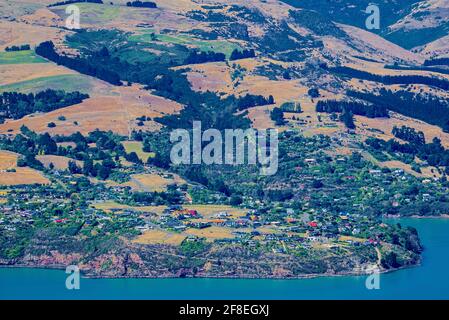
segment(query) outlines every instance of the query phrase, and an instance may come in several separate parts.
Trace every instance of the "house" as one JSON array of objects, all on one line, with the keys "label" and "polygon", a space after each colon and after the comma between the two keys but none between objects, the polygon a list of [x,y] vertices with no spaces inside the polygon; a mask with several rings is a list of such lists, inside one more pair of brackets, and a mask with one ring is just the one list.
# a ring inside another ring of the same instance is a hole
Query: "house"
[{"label": "house", "polygon": [[311,164],[316,164],[317,160],[314,158],[308,158],[304,160],[306,163]]},{"label": "house", "polygon": [[290,217],[286,217],[285,220],[286,222],[290,224],[298,222],[299,220],[295,218]]},{"label": "house", "polygon": [[211,223],[209,222],[199,221],[201,222],[192,222],[188,223],[188,226],[198,229],[203,229],[211,227]]},{"label": "house", "polygon": [[142,226],[137,226],[136,229],[142,232],[145,231],[149,230],[149,227],[146,225]]},{"label": "house", "polygon": [[222,212],[220,212],[213,215],[214,218],[220,218],[220,219],[229,217],[231,215],[228,212],[224,211]]},{"label": "house", "polygon": [[189,235],[185,240],[185,241],[190,242],[194,242],[199,241],[199,237],[193,235]]},{"label": "house", "polygon": [[183,225],[177,225],[179,226],[175,226],[172,228],[176,231],[184,231],[187,227]]},{"label": "house", "polygon": [[175,218],[180,219],[199,218],[201,217],[196,210],[190,210],[184,209],[180,210],[170,211]]},{"label": "house", "polygon": [[235,222],[236,226],[245,227],[243,226],[248,226],[250,221],[247,219],[242,218],[235,220]]},{"label": "house", "polygon": [[317,228],[318,227],[318,223],[314,221],[310,222],[309,221],[308,225],[313,228]]},{"label": "house", "polygon": [[226,225],[225,224],[227,220],[223,219],[213,219],[209,221],[210,223],[220,226]]}]

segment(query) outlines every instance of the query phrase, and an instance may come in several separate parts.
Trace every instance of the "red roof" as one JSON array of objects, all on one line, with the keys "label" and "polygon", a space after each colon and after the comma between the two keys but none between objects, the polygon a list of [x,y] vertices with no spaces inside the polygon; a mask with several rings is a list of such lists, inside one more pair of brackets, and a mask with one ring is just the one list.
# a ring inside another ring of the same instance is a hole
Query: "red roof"
[{"label": "red roof", "polygon": [[317,227],[318,227],[318,226],[317,222],[310,222],[309,225],[311,227],[315,227],[313,228]]}]

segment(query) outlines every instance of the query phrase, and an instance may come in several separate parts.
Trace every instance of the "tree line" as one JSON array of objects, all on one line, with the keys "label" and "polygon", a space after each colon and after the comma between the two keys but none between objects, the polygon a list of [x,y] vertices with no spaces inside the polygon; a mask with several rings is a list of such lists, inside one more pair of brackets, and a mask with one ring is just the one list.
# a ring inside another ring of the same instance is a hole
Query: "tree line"
[{"label": "tree line", "polygon": [[73,92],[67,92],[60,90],[47,89],[47,90],[36,93],[37,94],[32,93],[26,94],[15,92],[5,92],[0,95],[0,121],[7,119],[19,119],[29,114],[37,112],[48,112],[69,106],[81,103],[85,99],[89,98],[88,94],[81,93],[77,91]]},{"label": "tree line", "polygon": [[353,78],[382,83],[386,85],[403,84],[421,84],[425,85],[432,86],[445,90],[449,90],[449,81],[444,79],[434,77],[430,77],[418,75],[403,75],[399,76],[379,75],[374,74],[364,71],[359,70],[344,66],[339,66],[332,68],[328,68],[328,70],[338,75],[347,76]]},{"label": "tree line", "polygon": [[425,60],[424,65],[425,66],[429,66],[444,65],[448,65],[449,67],[449,58],[439,58],[435,59],[431,59]]},{"label": "tree line", "polygon": [[47,7],[51,7],[67,5],[77,3],[84,3],[82,2],[91,3],[103,4],[103,1],[101,0],[69,0],[65,1],[62,1],[47,5],[49,6]]},{"label": "tree line", "polygon": [[7,52],[24,51],[31,50],[31,48],[29,44],[23,44],[25,45],[17,46],[14,45],[10,47],[6,47],[5,50]]},{"label": "tree line", "polygon": [[54,42],[48,41],[40,44],[36,49],[36,53],[41,56],[60,65],[62,65],[79,72],[91,76],[96,77],[109,83],[114,85],[121,86],[120,76],[114,71],[109,70],[107,67],[99,65],[99,64],[84,58],[78,57],[69,57],[64,55],[60,55],[55,51]]},{"label": "tree line", "polygon": [[393,139],[387,141],[377,138],[370,137],[365,142],[366,145],[378,151],[385,151],[392,154],[402,153],[411,155],[413,157],[417,157],[426,162],[431,166],[440,167],[445,167],[446,174],[449,174],[449,149],[445,149],[442,145],[440,139],[434,138],[431,143],[424,144],[420,143],[415,143],[415,141],[406,143],[401,143]]},{"label": "tree line", "polygon": [[366,92],[347,91],[348,95],[359,99],[367,101],[376,105],[382,106],[389,110],[417,119],[439,126],[445,131],[449,133],[449,101],[436,97],[420,95],[415,93],[402,90],[394,92],[383,87],[377,94]]},{"label": "tree line", "polygon": [[245,96],[238,98],[237,107],[238,110],[243,110],[254,107],[259,106],[270,105],[275,104],[275,101],[273,96],[271,95],[267,98],[261,95],[257,95],[247,94]]},{"label": "tree line", "polygon": [[249,50],[244,49],[243,51],[237,50],[239,49],[234,49],[231,54],[230,59],[231,60],[236,60],[248,58],[253,58],[256,56],[255,51],[254,49],[247,49]]},{"label": "tree line", "polygon": [[337,113],[343,113],[344,111],[348,111],[355,115],[365,116],[371,118],[376,118],[389,117],[388,110],[384,105],[370,104],[363,103],[352,101],[323,100],[318,102],[316,106],[316,112]]},{"label": "tree line", "polygon": [[149,1],[130,1],[132,2],[128,2],[125,4],[129,7],[150,8],[157,8],[157,4],[153,2]]},{"label": "tree line", "polygon": [[417,131],[413,128],[405,126],[399,127],[395,126],[392,131],[393,135],[398,138],[416,145],[424,145],[426,142],[424,133],[421,131]]},{"label": "tree line", "polygon": [[206,52],[200,52],[196,50],[190,52],[184,63],[187,64],[198,64],[210,62],[219,62],[227,60],[225,54],[221,53],[211,52],[212,51]]}]

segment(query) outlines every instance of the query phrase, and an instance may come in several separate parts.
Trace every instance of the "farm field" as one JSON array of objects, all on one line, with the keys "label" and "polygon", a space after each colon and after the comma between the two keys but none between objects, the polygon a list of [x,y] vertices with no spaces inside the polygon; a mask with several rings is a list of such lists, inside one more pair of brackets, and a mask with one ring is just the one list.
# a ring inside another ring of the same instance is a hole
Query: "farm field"
[{"label": "farm field", "polygon": [[[76,3],[83,15],[84,23],[93,24],[98,24],[110,22],[120,17],[121,12],[127,9],[122,7],[116,6],[112,6],[104,4],[84,3]],[[50,10],[60,16],[64,16],[67,5],[52,7]]]},{"label": "farm field", "polygon": [[6,64],[0,65],[0,72],[2,76],[0,80],[0,91],[16,90],[20,90],[21,92],[36,91],[42,88],[48,88],[51,86],[62,87],[73,82],[86,82],[86,80],[82,81],[82,78],[70,80],[70,77],[77,76],[77,73],[67,68],[50,63],[36,63],[32,64],[14,64],[16,65]]},{"label": "farm field", "polygon": [[155,30],[150,29],[140,34],[133,35],[129,37],[129,41],[140,42],[155,42],[152,34],[154,34],[156,40],[165,43],[178,44],[185,45],[196,48],[201,51],[206,52],[210,51],[224,53],[228,59],[232,52],[236,49],[241,50],[241,46],[235,43],[229,41],[221,40],[203,40],[197,39],[191,36],[187,35],[179,34],[181,35],[162,34],[155,32]]},{"label": "farm field", "polygon": [[[63,108],[44,114],[30,115],[18,120],[11,120],[0,125],[0,133],[17,133],[22,125],[25,125],[34,131],[39,132],[48,132],[51,134],[69,135],[78,131],[84,134],[86,134],[97,129],[107,131],[111,130],[117,133],[128,137],[133,129],[159,130],[160,125],[153,121],[146,121],[143,127],[138,127],[136,118],[144,116],[152,119],[167,114],[178,112],[181,108],[180,104],[153,95],[147,91],[142,90],[136,87],[115,87],[107,85],[104,82],[95,80],[95,90],[100,90],[100,94],[96,95],[91,98],[84,101],[80,104]],[[110,88],[109,95],[101,95],[102,88]],[[48,128],[49,122],[55,122],[56,128]],[[62,116],[66,117],[65,122],[57,119]],[[8,90],[2,91],[10,91],[12,87],[8,86]],[[83,80],[87,76],[80,76]],[[35,86],[30,84],[30,88]],[[89,80],[94,78],[87,77]]]},{"label": "farm field", "polygon": [[[29,44],[32,48],[45,41],[50,40],[56,43],[60,43],[65,36],[72,32],[51,26],[45,25],[43,17],[41,15],[37,21],[19,21],[17,19],[13,19],[16,21],[0,20],[0,44],[0,50],[3,51],[6,47],[15,45],[18,46],[25,44]],[[31,5],[27,2],[22,2],[23,5],[27,6]],[[1,7],[0,6],[0,11],[2,14],[6,14]],[[15,5],[19,3],[18,1],[14,1]],[[22,20],[22,18],[18,19]]]},{"label": "farm field", "polygon": [[21,64],[40,63],[44,63],[47,61],[33,52],[35,51],[29,50],[24,50],[24,51],[2,52],[0,52],[0,65],[7,64]]},{"label": "farm field", "polygon": [[41,77],[28,80],[0,86],[0,92],[6,92],[15,91],[23,93],[27,93],[43,91],[49,88],[56,90],[73,91],[87,92],[86,93],[92,92],[92,84],[89,78],[85,76],[81,75],[73,74],[63,74],[61,75],[57,75],[45,77]]}]

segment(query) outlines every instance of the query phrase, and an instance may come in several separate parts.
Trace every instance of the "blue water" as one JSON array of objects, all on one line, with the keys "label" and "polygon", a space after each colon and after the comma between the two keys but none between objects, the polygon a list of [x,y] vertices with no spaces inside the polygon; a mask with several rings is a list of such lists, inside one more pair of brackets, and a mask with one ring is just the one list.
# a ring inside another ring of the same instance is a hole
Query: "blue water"
[{"label": "blue water", "polygon": [[449,299],[449,219],[402,219],[401,224],[417,227],[426,249],[423,255],[423,264],[418,267],[380,275],[380,290],[367,290],[365,286],[366,277],[334,277],[298,280],[263,280],[217,279],[81,279],[81,289],[76,291],[70,291],[65,288],[66,275],[63,271],[36,269],[0,268],[0,299]]}]

